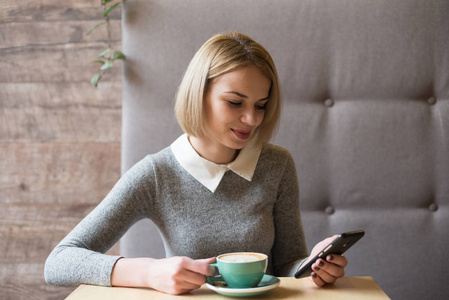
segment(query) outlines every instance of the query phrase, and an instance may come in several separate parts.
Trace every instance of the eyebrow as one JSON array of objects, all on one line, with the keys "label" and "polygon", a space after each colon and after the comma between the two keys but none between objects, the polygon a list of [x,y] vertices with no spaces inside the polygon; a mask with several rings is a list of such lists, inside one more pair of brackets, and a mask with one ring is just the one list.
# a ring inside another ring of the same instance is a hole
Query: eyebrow
[{"label": "eyebrow", "polygon": [[[229,93],[234,94],[238,96],[243,98],[248,99],[249,97],[245,95],[235,91],[228,91],[224,93]],[[265,98],[263,98],[257,101],[264,101],[269,99],[269,96]]]}]

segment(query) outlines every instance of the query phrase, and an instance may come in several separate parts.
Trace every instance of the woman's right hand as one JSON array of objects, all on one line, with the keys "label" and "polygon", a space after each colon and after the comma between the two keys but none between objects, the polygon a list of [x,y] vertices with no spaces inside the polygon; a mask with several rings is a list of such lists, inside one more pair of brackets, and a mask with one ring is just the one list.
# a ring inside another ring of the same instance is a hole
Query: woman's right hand
[{"label": "woman's right hand", "polygon": [[154,261],[148,270],[149,274],[148,278],[150,286],[155,289],[170,294],[174,294],[178,295],[187,293],[192,290],[200,288],[206,281],[206,276],[213,276],[215,273],[215,269],[209,264],[215,262],[215,258],[196,260],[186,257],[173,257]]},{"label": "woman's right hand", "polygon": [[178,295],[187,293],[192,290],[197,289],[206,282],[206,276],[213,276],[216,270],[210,264],[215,262],[215,258],[202,259],[196,260],[186,257],[172,257],[163,259],[139,258],[133,258],[129,259],[125,258],[119,259],[114,267],[111,277],[111,285],[118,286],[149,287],[168,294]]}]

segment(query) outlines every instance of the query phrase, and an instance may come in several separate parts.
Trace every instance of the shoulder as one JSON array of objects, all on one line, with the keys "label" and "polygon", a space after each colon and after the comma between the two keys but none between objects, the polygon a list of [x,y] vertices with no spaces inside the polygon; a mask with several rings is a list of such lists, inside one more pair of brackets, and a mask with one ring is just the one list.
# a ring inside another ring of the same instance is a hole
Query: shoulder
[{"label": "shoulder", "polygon": [[286,172],[288,170],[295,170],[295,163],[293,158],[289,151],[285,148],[281,146],[273,144],[268,143],[263,145],[260,155],[258,165],[259,170],[269,171],[271,173],[275,172],[279,172],[279,174]]},{"label": "shoulder", "polygon": [[270,182],[274,190],[278,190],[284,183],[294,188],[296,186],[297,182],[296,166],[293,157],[287,149],[278,145],[267,143],[262,148],[258,164],[256,169],[257,173],[264,182]]},{"label": "shoulder", "polygon": [[287,149],[279,145],[268,143],[267,143],[262,147],[261,156],[262,157],[266,159],[272,160],[276,162],[281,161],[293,161],[292,155],[290,153]]},{"label": "shoulder", "polygon": [[125,175],[141,176],[145,175],[149,175],[153,173],[157,169],[161,167],[164,168],[173,161],[174,157],[169,147],[167,147],[158,152],[153,154],[149,154],[144,157],[136,163],[128,170],[126,171]]}]

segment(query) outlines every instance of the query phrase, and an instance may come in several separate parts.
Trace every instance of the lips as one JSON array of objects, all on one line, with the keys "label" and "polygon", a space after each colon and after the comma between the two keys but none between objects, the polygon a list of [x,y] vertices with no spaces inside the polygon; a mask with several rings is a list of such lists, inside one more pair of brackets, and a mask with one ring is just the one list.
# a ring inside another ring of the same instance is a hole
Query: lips
[{"label": "lips", "polygon": [[233,133],[240,139],[245,140],[249,139],[249,138],[251,135],[251,131],[247,131],[243,130],[232,129]]}]

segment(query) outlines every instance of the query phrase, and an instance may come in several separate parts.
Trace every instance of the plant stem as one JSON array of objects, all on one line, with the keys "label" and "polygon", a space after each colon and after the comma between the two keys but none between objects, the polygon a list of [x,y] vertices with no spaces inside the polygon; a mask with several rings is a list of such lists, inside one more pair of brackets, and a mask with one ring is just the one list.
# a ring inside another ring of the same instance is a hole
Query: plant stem
[{"label": "plant stem", "polygon": [[[105,24],[107,32],[107,37],[108,47],[106,51],[102,52],[99,56],[103,58],[107,62],[104,62],[102,67],[100,68],[100,72],[93,77],[91,81],[96,87],[98,83],[107,70],[112,67],[114,60],[118,59],[122,60],[126,58],[122,52],[118,51],[114,51],[112,48],[112,39],[111,26],[110,22],[109,13],[120,5],[124,3],[124,0],[118,2],[107,7],[108,3],[114,2],[111,0],[101,0],[101,4],[103,7],[104,24]],[[87,33],[90,34],[98,25],[98,23],[92,30]]]},{"label": "plant stem", "polygon": [[[105,24],[107,29],[108,41],[108,48],[111,49],[107,58],[109,61],[111,58],[111,53],[113,53],[112,48],[111,30],[110,23],[109,15],[108,14],[105,18],[106,24]],[[104,11],[108,10],[107,9],[106,5],[103,5]]]}]

